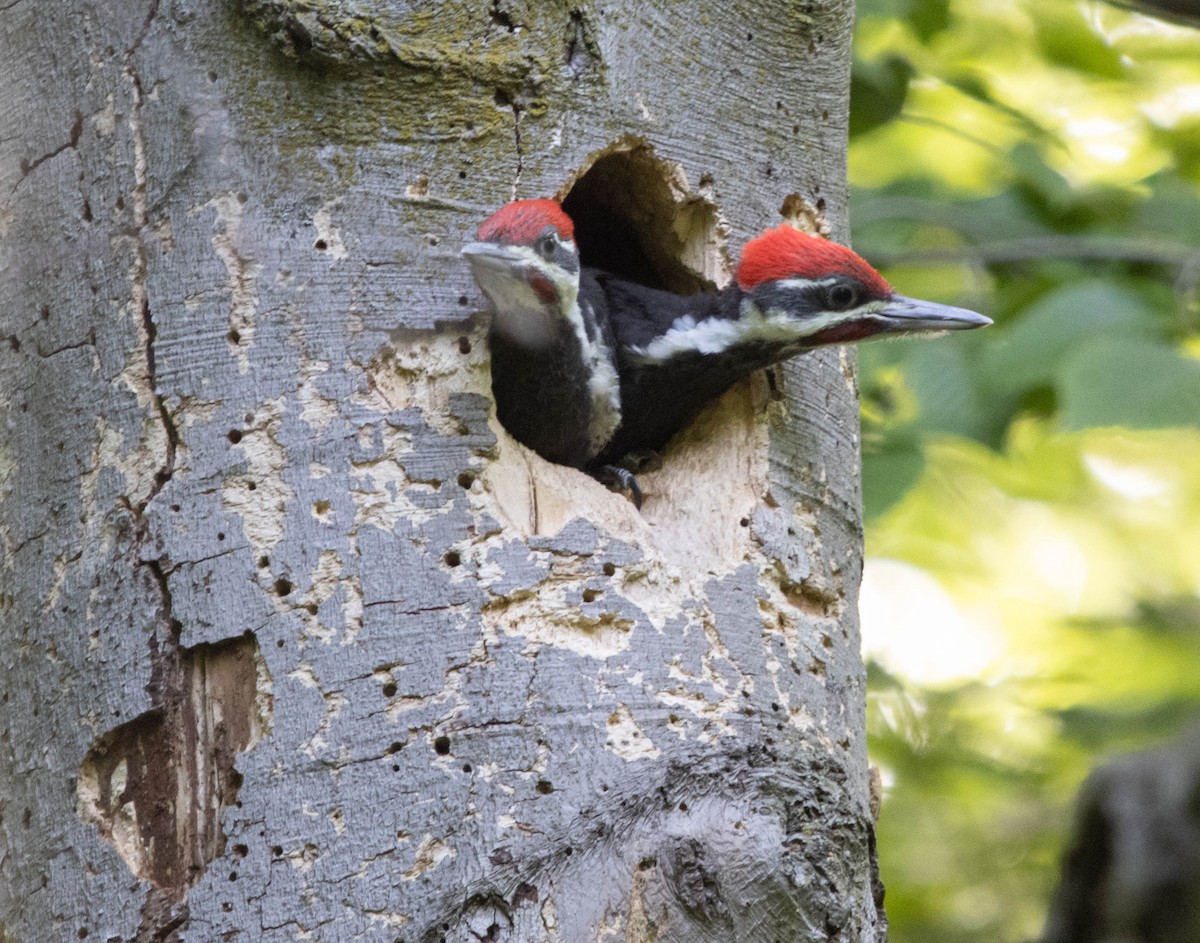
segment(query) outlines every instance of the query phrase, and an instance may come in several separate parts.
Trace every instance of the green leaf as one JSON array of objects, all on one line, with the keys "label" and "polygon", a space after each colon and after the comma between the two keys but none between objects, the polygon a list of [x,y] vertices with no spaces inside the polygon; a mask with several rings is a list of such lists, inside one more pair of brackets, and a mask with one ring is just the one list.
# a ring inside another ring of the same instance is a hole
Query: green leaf
[{"label": "green leaf", "polygon": [[1121,338],[1154,337],[1159,331],[1157,312],[1140,296],[1116,281],[1092,280],[1068,285],[1051,292],[1030,306],[1011,327],[986,347],[983,360],[993,390],[1019,396],[1028,388],[1053,384],[1061,361],[1074,350],[1096,337],[1112,338],[1119,343]]},{"label": "green leaf", "polygon": [[1029,113],[1006,103],[991,92],[984,79],[965,70],[949,72],[940,77],[946,84],[980,103],[997,110],[1020,125],[1026,138],[1039,141],[1049,141],[1051,135]]},{"label": "green leaf", "polygon": [[1161,695],[1154,698],[1154,702],[1140,708],[1130,705],[1102,708],[1085,705],[1076,705],[1056,712],[1064,738],[1070,738],[1090,750],[1110,753],[1123,746],[1128,750],[1144,746],[1147,740],[1168,738],[1196,716],[1197,697]]},{"label": "green leaf", "polygon": [[1165,344],[1151,341],[1105,337],[1084,346],[1066,359],[1058,379],[1061,407],[1060,420],[1064,429],[1075,430],[1099,426],[1122,426],[1145,429],[1196,425],[1200,420],[1200,362],[1181,355]]},{"label": "green leaf", "polygon": [[851,108],[849,131],[851,138],[863,134],[893,119],[901,112],[907,96],[909,81],[913,74],[913,67],[906,59],[895,55],[868,62],[856,60],[853,67],[851,85]]},{"label": "green leaf", "polygon": [[1038,6],[1035,22],[1037,43],[1047,60],[1069,69],[1108,79],[1120,79],[1126,76],[1119,51],[1107,42],[1088,25],[1077,5],[1042,1]]},{"label": "green leaf", "polygon": [[912,0],[908,15],[909,24],[923,43],[928,44],[932,38],[946,29],[950,23],[949,0]]},{"label": "green leaf", "polygon": [[923,432],[948,433],[970,438],[982,438],[986,423],[979,394],[973,381],[972,366],[967,360],[964,348],[952,338],[945,341],[916,345],[907,363],[906,375],[909,385],[919,400],[920,422]]},{"label": "green leaf", "polygon": [[1016,186],[1024,202],[1047,224],[1057,231],[1071,232],[1091,229],[1101,223],[1120,226],[1130,219],[1136,204],[1136,195],[1126,189],[1105,186],[1077,187],[1047,163],[1038,149],[1028,143],[1023,143],[1012,149],[1011,168],[1016,176]]},{"label": "green leaf", "polygon": [[[1200,217],[1200,194],[1194,184],[1171,174],[1163,174],[1151,179],[1153,190],[1149,198],[1139,205],[1133,224],[1139,230],[1175,240],[1180,250],[1185,251],[1190,248],[1193,253],[1197,251],[1197,221]],[[1200,121],[1188,124],[1190,139],[1187,146],[1194,151],[1195,176],[1200,177]]]},{"label": "green leaf", "polygon": [[864,446],[862,480],[864,516],[868,518],[876,517],[886,511],[902,498],[917,480],[925,466],[925,454],[919,442],[913,435],[897,435],[888,437],[874,446]]}]

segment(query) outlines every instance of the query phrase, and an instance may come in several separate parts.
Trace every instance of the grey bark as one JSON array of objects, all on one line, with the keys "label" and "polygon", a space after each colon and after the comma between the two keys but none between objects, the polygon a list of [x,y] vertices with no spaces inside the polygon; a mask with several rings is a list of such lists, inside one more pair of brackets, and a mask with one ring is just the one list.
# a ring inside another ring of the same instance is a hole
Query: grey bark
[{"label": "grey bark", "polygon": [[885,937],[874,864],[855,602],[861,558],[853,359],[841,350],[819,352],[734,389],[668,451],[661,471],[645,476],[645,515],[576,471],[550,466],[514,443],[494,422],[478,296],[456,251],[482,217],[511,197],[574,193],[599,228],[612,216],[665,284],[722,282],[735,246],[783,214],[845,238],[845,149],[851,2],[459,2],[214,0],[10,1],[0,5],[0,759],[0,940],[859,941]]}]

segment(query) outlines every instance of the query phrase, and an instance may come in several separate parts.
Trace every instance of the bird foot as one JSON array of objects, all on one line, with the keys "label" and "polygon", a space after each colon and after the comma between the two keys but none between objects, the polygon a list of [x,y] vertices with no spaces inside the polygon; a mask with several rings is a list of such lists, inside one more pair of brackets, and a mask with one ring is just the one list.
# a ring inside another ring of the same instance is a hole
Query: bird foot
[{"label": "bird foot", "polygon": [[605,465],[597,468],[592,472],[592,476],[611,490],[626,492],[629,494],[636,509],[641,510],[643,495],[639,484],[634,474],[626,468],[614,465]]}]

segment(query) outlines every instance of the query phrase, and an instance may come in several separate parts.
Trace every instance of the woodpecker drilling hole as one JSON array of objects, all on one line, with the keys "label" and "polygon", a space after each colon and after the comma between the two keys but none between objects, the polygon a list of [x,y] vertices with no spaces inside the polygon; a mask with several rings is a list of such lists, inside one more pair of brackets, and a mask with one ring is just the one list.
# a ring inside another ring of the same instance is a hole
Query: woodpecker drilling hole
[{"label": "woodpecker drilling hole", "polygon": [[576,239],[582,265],[598,268],[646,286],[683,294],[720,288],[729,280],[729,261],[724,250],[725,230],[713,202],[690,191],[683,168],[657,157],[650,145],[636,138],[619,139],[590,159],[561,196],[562,207],[574,222]]}]

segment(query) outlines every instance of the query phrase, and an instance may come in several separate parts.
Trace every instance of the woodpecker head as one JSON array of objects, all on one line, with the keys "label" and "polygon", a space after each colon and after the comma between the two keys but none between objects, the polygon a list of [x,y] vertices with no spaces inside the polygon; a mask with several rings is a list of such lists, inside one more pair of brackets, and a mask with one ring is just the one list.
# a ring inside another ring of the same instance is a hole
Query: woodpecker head
[{"label": "woodpecker head", "polygon": [[746,243],[737,272],[737,282],[744,295],[743,306],[753,306],[752,312],[781,332],[789,330],[800,347],[857,342],[878,335],[902,335],[967,329],[990,325],[992,320],[972,311],[906,297],[896,293],[877,271],[850,249],[783,224]]},{"label": "woodpecker head", "polygon": [[509,335],[522,344],[537,344],[546,339],[548,319],[568,312],[575,306],[579,286],[580,264],[575,244],[573,223],[556,201],[544,199],[511,202],[487,218],[478,228],[477,241],[465,245],[461,252],[470,262],[476,281],[490,300],[495,316],[493,329]]}]

